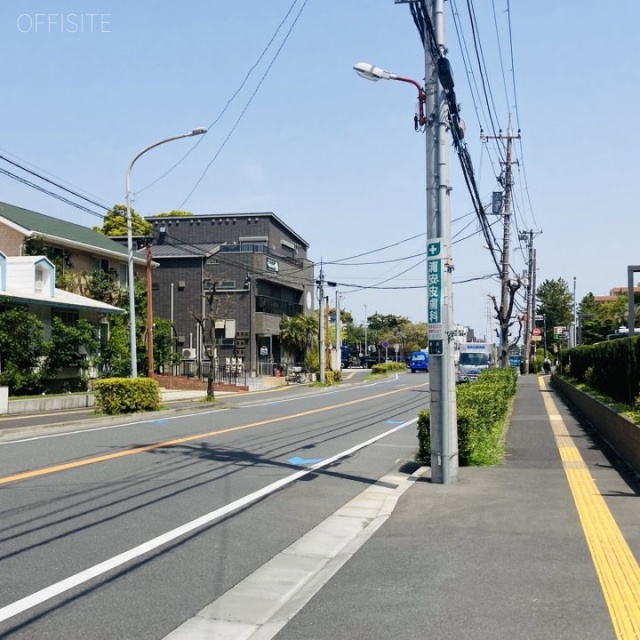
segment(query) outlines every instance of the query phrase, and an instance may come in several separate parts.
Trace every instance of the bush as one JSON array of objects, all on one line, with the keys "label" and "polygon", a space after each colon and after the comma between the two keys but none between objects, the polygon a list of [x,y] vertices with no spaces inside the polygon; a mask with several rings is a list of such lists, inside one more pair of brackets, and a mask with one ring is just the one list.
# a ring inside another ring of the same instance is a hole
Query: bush
[{"label": "bush", "polygon": [[325,372],[325,383],[330,385],[339,383],[342,379],[342,372],[339,370],[329,370]]},{"label": "bush", "polygon": [[406,364],[398,362],[388,362],[382,363],[374,364],[371,369],[371,373],[374,375],[385,375],[391,372],[396,371],[406,371],[407,369]]},{"label": "bush", "polygon": [[[495,465],[502,461],[504,454],[503,434],[505,421],[512,399],[516,394],[518,372],[511,367],[506,369],[490,369],[483,372],[475,382],[459,386],[457,390],[457,421],[459,460],[461,466],[478,466]],[[418,418],[418,433],[419,449],[417,457],[420,462],[427,462],[430,458],[431,453],[430,422],[430,410],[422,410]]]},{"label": "bush", "polygon": [[589,346],[579,346],[561,353],[562,371],[578,382],[583,382],[588,384],[596,390],[619,402],[631,404],[640,392],[640,337],[604,342]]},{"label": "bush", "polygon": [[95,386],[95,400],[97,412],[113,415],[143,411],[152,411],[160,409],[160,395],[158,383],[154,380],[149,378],[109,378],[96,381]]},{"label": "bush", "polygon": [[418,448],[417,461],[424,464],[429,464],[430,460],[431,445],[430,430],[430,409],[422,409],[419,414],[417,423],[418,439]]}]

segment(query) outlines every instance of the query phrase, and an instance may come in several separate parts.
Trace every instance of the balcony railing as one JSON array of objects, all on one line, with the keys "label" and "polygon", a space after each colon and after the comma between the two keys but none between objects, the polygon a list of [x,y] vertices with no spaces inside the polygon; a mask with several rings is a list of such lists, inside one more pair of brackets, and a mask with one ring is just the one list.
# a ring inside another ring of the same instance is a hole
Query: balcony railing
[{"label": "balcony railing", "polygon": [[298,266],[302,266],[303,262],[292,257],[276,251],[263,244],[244,243],[232,245],[226,244],[220,246],[220,252],[247,253],[262,253],[277,259],[285,261]]},{"label": "balcony railing", "polygon": [[271,297],[262,295],[258,295],[256,298],[256,312],[263,313],[267,313],[280,316],[285,315],[292,317],[300,314],[303,310],[303,306],[300,304]]}]

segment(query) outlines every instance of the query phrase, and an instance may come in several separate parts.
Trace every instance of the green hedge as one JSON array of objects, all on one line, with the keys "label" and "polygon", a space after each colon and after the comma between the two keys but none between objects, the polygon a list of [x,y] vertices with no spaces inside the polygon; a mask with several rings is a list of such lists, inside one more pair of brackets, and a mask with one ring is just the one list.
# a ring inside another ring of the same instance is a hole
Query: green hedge
[{"label": "green hedge", "polygon": [[95,403],[97,412],[112,415],[137,412],[158,410],[160,406],[160,395],[158,383],[150,378],[108,378],[95,381]]},{"label": "green hedge", "polygon": [[389,362],[383,363],[374,364],[371,369],[372,374],[376,375],[387,374],[394,371],[406,371],[407,369],[406,364],[398,362]]},{"label": "green hedge", "polygon": [[[504,441],[503,437],[505,422],[512,399],[515,395],[517,383],[517,371],[513,368],[506,369],[490,369],[482,373],[476,382],[457,386],[457,421],[459,460],[460,466],[476,466],[495,465],[502,461],[504,454]],[[417,426],[418,432],[418,460],[425,463],[430,462],[431,450],[430,423],[430,411],[426,409],[419,413]]]},{"label": "green hedge", "polygon": [[615,400],[627,404],[632,404],[640,393],[640,337],[625,339],[619,339],[588,346],[581,346],[565,351],[561,354],[562,371],[579,382],[583,382]]}]

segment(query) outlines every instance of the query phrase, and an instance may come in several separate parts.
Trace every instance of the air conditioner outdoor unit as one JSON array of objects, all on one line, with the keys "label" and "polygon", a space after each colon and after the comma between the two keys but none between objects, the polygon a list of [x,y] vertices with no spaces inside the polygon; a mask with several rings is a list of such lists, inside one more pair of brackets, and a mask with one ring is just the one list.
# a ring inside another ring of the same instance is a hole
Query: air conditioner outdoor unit
[{"label": "air conditioner outdoor unit", "polygon": [[183,348],[182,351],[182,356],[184,360],[195,360],[196,358],[196,349],[194,348]]}]

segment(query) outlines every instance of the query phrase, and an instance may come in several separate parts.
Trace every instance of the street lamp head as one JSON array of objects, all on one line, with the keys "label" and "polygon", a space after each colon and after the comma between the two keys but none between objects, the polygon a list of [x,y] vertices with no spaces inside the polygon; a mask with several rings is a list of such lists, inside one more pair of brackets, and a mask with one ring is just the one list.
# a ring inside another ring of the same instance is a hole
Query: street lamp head
[{"label": "street lamp head", "polygon": [[385,79],[387,80],[397,78],[396,74],[391,73],[369,63],[361,62],[356,64],[353,68],[359,76],[372,81],[377,81],[381,79]]},{"label": "street lamp head", "polygon": [[206,133],[207,132],[207,128],[201,127],[200,128],[196,128],[191,131],[189,135],[192,136],[202,135]]}]

